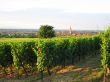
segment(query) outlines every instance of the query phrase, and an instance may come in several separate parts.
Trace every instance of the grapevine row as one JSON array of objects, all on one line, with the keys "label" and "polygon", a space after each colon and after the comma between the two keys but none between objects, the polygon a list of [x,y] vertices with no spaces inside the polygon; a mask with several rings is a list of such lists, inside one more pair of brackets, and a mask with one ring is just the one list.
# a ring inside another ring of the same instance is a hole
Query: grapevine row
[{"label": "grapevine row", "polygon": [[[0,66],[4,67],[4,68],[9,66],[14,65],[14,68],[15,66],[17,72],[16,72],[19,77],[19,72],[20,68],[22,68],[27,76],[28,76],[28,72],[27,70],[28,68],[33,69],[35,67],[37,67],[37,70],[43,73],[44,70],[47,69],[48,74],[51,75],[50,69],[55,66],[59,65],[63,67],[65,67],[67,65],[76,63],[77,61],[84,60],[87,55],[88,54],[100,49],[100,38],[98,36],[95,36],[91,37],[69,37],[61,38],[43,39],[38,39],[33,41],[25,42],[27,41],[22,42],[18,41],[20,42],[15,41],[13,42],[1,42],[0,45]],[[33,71],[32,69],[31,71]]]}]

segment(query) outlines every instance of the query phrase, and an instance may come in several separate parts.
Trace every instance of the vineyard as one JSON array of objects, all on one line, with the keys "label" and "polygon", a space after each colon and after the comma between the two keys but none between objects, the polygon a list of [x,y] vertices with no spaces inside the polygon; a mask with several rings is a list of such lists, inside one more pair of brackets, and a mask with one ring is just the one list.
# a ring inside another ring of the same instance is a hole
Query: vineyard
[{"label": "vineyard", "polygon": [[40,78],[43,79],[43,72],[47,72],[50,76],[52,74],[51,69],[56,66],[61,66],[62,68],[69,65],[73,65],[76,63],[82,61],[80,60],[85,60],[85,57],[90,54],[99,50],[100,48],[100,42],[101,42],[99,37],[97,36],[91,36],[87,37],[64,37],[48,39],[36,39],[32,38],[22,39],[4,39],[0,40],[0,77],[7,77],[7,76],[11,77],[15,77],[19,78],[23,76],[27,77],[34,74],[40,73]]}]

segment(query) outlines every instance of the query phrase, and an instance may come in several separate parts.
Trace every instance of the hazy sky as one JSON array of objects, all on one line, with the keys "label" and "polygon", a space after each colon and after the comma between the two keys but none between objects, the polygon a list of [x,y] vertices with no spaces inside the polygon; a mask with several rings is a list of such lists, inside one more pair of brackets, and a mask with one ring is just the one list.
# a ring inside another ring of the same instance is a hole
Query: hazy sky
[{"label": "hazy sky", "polygon": [[91,29],[98,30],[103,29],[108,25],[110,24],[110,0],[0,0],[0,28],[36,28],[38,29],[40,25],[44,24],[48,24],[54,26],[56,30],[57,29],[69,29],[69,28],[71,24],[72,29]]}]

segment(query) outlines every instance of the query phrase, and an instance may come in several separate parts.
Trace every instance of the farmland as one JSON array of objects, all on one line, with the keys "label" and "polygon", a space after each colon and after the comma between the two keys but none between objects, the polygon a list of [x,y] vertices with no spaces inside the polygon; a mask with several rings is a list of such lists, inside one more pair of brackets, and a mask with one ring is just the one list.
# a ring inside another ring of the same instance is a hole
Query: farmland
[{"label": "farmland", "polygon": [[100,47],[100,40],[98,36],[86,36],[74,37],[68,36],[70,37],[59,37],[48,39],[30,38],[17,38],[19,39],[13,38],[2,38],[0,41],[0,70],[1,68],[0,72],[1,78],[6,77],[14,78],[15,77],[19,78],[32,76],[33,75],[38,75],[39,77],[39,79],[45,77],[45,75],[46,73],[50,75],[52,75],[52,69],[54,69],[54,67],[61,66],[59,67],[64,68],[67,66],[72,65],[76,65],[77,62],[80,62],[86,60],[86,57],[91,56],[91,58],[93,54],[90,53],[99,51]]},{"label": "farmland", "polygon": [[1,38],[0,41],[0,80],[1,82],[9,80],[9,81],[32,82],[41,82],[39,81],[46,82],[62,82],[60,81],[69,82],[94,82],[105,81],[109,80],[109,35],[110,31],[109,29],[103,33],[95,34],[94,35],[82,34],[83,35],[76,33],[79,35],[77,36],[59,36],[51,38]]}]

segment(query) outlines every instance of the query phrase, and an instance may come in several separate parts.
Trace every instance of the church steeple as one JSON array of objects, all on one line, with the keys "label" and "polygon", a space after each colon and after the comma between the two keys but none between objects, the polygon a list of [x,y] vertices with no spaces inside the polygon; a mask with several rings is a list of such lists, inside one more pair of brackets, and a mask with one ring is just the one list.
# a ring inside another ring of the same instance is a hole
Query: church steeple
[{"label": "church steeple", "polygon": [[70,25],[70,36],[72,33],[72,29]]}]

